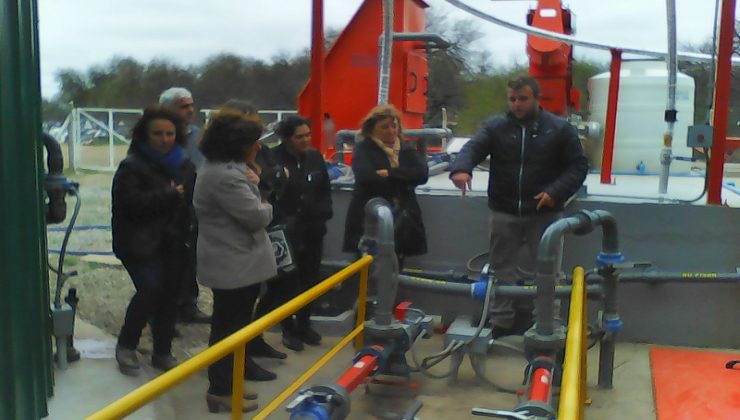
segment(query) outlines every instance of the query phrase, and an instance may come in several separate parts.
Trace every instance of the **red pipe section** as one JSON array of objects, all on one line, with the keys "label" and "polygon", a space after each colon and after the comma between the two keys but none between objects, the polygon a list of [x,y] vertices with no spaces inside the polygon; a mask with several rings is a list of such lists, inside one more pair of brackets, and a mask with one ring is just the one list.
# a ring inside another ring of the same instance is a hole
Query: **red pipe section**
[{"label": "red pipe section", "polygon": [[528,401],[536,401],[547,405],[549,402],[550,391],[552,384],[552,374],[550,370],[542,367],[534,370],[532,375],[531,382],[529,389]]},{"label": "red pipe section", "polygon": [[349,393],[353,392],[356,387],[367,377],[374,371],[377,366],[377,360],[376,356],[370,355],[364,355],[337,380],[337,384],[343,388]]},{"label": "red pipe section", "polygon": [[722,0],[719,41],[717,59],[717,67],[714,96],[713,140],[708,178],[707,197],[707,204],[720,205],[721,201],[726,135],[727,130],[731,71],[731,58],[733,46],[733,38],[735,27],[735,0]]},{"label": "red pipe section", "polygon": [[323,84],[324,62],[324,42],[323,19],[323,0],[313,0],[312,15],[312,35],[311,58],[311,70],[310,79],[313,90],[312,94],[310,119],[312,128],[312,144],[322,155],[325,151],[323,135],[324,131],[323,127],[324,123],[323,98],[324,87]]},{"label": "red pipe section", "polygon": [[602,154],[602,160],[600,180],[601,184],[611,184],[611,175],[613,159],[613,152],[616,127],[616,122],[621,66],[621,55],[622,51],[619,49],[611,49],[612,58],[610,68],[610,78],[606,113],[605,130]]}]

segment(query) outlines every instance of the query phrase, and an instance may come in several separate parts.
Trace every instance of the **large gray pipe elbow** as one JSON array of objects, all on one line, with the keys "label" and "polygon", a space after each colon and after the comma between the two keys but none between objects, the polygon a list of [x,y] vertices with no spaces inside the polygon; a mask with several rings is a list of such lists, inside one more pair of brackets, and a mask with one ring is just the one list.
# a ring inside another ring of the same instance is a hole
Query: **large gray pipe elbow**
[{"label": "large gray pipe elbow", "polygon": [[374,267],[371,273],[371,279],[377,287],[377,303],[374,316],[377,325],[389,325],[393,319],[393,307],[397,293],[399,281],[398,261],[395,252],[393,217],[390,205],[387,201],[381,198],[373,198],[365,205],[365,219],[364,236],[374,238],[376,242],[377,252]]}]

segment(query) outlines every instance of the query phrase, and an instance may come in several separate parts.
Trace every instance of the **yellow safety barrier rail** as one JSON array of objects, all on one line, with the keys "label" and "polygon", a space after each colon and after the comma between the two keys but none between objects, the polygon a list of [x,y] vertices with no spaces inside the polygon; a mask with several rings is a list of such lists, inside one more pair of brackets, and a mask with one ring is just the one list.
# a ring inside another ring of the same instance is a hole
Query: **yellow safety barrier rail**
[{"label": "yellow safety barrier rail", "polygon": [[586,321],[587,321],[585,284],[584,271],[582,267],[576,267],[573,272],[573,277],[568,320],[568,328],[558,413],[558,420],[582,419],[584,414],[584,406],[587,400],[586,387],[587,363],[587,334]]},{"label": "yellow safety barrier rail", "polygon": [[326,354],[315,366],[311,368],[254,418],[264,418],[345,345],[354,339],[356,349],[361,345],[365,313],[365,305],[369,267],[373,260],[373,256],[364,256],[356,261],[295,298],[177,366],[138,388],[106,407],[88,417],[87,420],[100,420],[119,419],[133,412],[199,371],[231,353],[234,353],[231,420],[242,419],[242,410],[243,378],[246,343],[307,304],[313,301],[359,271],[360,279],[356,327]]}]

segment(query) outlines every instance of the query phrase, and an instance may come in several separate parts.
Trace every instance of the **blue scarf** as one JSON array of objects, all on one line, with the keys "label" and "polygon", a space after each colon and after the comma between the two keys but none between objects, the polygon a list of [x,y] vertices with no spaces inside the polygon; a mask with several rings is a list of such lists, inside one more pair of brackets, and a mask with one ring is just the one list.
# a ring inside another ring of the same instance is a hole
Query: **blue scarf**
[{"label": "blue scarf", "polygon": [[179,144],[175,144],[168,153],[162,154],[151,147],[148,142],[143,142],[138,146],[144,156],[159,166],[178,184],[181,182],[178,170],[187,158],[183,149]]}]

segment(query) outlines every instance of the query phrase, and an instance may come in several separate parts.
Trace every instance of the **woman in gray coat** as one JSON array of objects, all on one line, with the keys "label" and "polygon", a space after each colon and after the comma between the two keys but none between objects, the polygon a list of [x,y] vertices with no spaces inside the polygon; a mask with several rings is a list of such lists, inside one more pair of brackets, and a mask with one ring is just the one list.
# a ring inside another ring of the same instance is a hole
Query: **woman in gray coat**
[{"label": "woman in gray coat", "polygon": [[[209,345],[214,344],[252,322],[252,310],[260,291],[260,283],[273,278],[277,272],[272,246],[265,229],[272,219],[272,206],[262,199],[258,188],[259,180],[258,169],[253,163],[260,146],[257,141],[262,132],[262,125],[256,117],[226,110],[220,112],[211,119],[201,142],[201,150],[206,159],[197,176],[194,195],[194,205],[199,223],[197,259],[198,281],[213,290],[213,312]],[[208,367],[209,385],[206,401],[210,412],[230,411],[230,397],[232,386],[232,356],[228,356]],[[253,401],[244,401],[244,412],[258,408]],[[245,399],[257,398],[254,392],[245,392]]]}]

